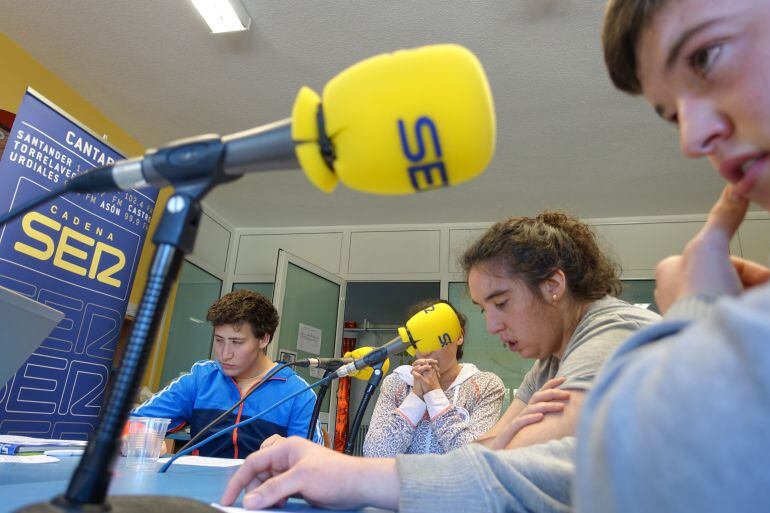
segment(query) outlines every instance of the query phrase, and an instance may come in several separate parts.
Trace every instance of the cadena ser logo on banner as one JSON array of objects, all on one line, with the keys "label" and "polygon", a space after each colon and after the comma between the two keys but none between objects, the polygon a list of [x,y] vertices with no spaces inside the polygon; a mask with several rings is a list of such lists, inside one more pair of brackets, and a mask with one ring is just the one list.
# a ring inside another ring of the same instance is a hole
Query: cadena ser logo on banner
[{"label": "cadena ser logo on banner", "polygon": [[[0,391],[0,434],[16,434],[49,438],[88,438],[93,431],[102,405],[104,392],[141,249],[155,204],[157,190],[150,188],[125,192],[86,194],[68,194],[32,210],[0,229],[0,285],[64,312],[65,316],[51,334]],[[123,157],[42,98],[28,90],[7,139],[0,167],[0,211],[4,212],[52,189],[60,187],[73,177],[94,167],[108,164]]]}]

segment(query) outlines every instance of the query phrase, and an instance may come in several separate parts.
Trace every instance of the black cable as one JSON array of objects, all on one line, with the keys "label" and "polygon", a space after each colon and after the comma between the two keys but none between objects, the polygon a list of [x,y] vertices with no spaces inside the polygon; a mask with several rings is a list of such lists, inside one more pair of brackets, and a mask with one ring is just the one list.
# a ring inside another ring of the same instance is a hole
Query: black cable
[{"label": "black cable", "polygon": [[68,187],[65,186],[60,188],[49,191],[31,200],[0,216],[0,226],[1,226],[13,220],[20,215],[28,211],[69,191]]},{"label": "black cable", "polygon": [[168,469],[177,459],[219,437],[232,432],[241,427],[252,423],[260,419],[262,416],[311,389],[318,386],[328,383],[334,375],[329,376],[307,386],[285,397],[271,406],[263,410],[249,418],[216,432],[200,442],[191,446],[184,451],[180,451],[169,459],[158,471],[158,473],[165,473]]},{"label": "black cable", "polygon": [[[314,441],[315,437],[316,424],[318,420],[322,403],[329,387],[328,383],[320,386],[317,393],[317,397],[311,417],[306,438],[311,441]],[[327,369],[324,374],[324,378],[334,371]]]},{"label": "black cable", "polygon": [[294,362],[286,362],[278,365],[269,371],[253,388],[229,409],[208,424],[203,428],[183,446],[177,452],[183,451],[200,440],[211,427],[220,421],[238,407],[254,392],[258,389],[272,377],[283,369],[294,364]]}]

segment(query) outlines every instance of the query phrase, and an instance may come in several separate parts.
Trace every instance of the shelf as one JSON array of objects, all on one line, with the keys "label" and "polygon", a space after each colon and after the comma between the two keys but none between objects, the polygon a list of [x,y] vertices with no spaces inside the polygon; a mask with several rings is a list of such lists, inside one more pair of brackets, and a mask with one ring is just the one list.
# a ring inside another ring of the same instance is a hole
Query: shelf
[{"label": "shelf", "polygon": [[348,332],[358,333],[369,332],[397,332],[399,327],[400,326],[378,326],[372,323],[368,320],[364,318],[363,327],[357,328],[344,328],[343,331]]}]

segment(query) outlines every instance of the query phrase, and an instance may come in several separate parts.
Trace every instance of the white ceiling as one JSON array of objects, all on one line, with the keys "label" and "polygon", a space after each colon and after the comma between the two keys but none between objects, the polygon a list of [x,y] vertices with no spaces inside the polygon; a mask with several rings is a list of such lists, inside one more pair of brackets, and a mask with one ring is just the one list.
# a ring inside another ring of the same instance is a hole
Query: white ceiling
[{"label": "white ceiling", "polygon": [[352,63],[377,53],[438,42],[455,42],[470,48],[481,60],[489,76],[498,114],[498,150],[492,165],[481,178],[461,186],[408,197],[376,197],[339,188],[332,196],[318,192],[299,171],[278,171],[249,176],[214,190],[205,202],[235,226],[304,226],[492,221],[510,215],[530,215],[546,208],[557,208],[585,218],[706,213],[723,185],[705,161],[687,161],[679,156],[674,130],[662,123],[641,99],[631,99],[612,89],[603,66],[599,42],[603,4],[602,0],[243,0],[253,20],[250,31],[213,36],[187,0],[0,0],[0,29],[144,145],[154,147],[181,137],[213,132],[225,134],[288,117],[297,89],[306,84],[319,91],[327,80]]}]

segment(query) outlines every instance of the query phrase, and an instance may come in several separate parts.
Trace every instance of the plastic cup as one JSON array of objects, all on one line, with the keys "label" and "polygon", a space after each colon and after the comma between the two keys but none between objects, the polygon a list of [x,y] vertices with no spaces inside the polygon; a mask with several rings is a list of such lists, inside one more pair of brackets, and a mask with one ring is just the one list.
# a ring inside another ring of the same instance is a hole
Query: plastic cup
[{"label": "plastic cup", "polygon": [[126,467],[139,470],[155,470],[170,419],[160,418],[132,417],[128,422],[128,435],[126,457]]}]

